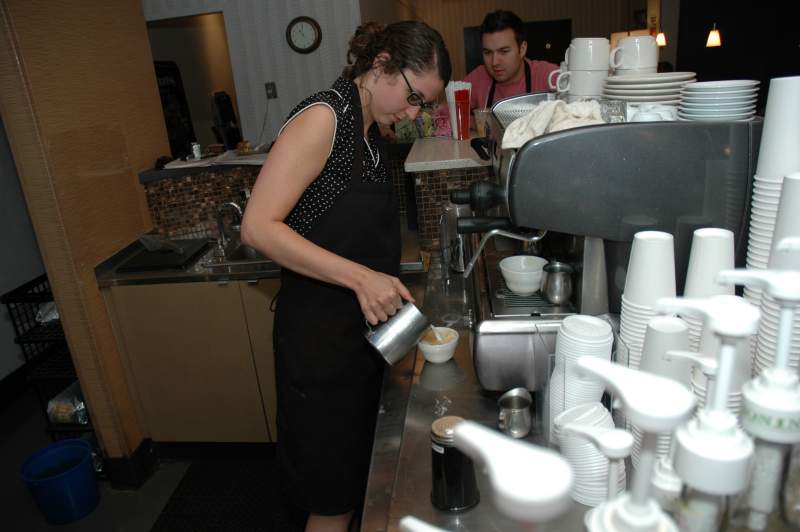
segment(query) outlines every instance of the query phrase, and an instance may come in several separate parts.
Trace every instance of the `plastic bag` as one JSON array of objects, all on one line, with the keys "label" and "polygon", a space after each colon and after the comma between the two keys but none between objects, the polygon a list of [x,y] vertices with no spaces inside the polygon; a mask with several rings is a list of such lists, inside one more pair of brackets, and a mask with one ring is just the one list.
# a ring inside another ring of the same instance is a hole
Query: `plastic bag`
[{"label": "plastic bag", "polygon": [[89,423],[88,415],[80,387],[79,382],[75,381],[48,402],[47,410],[47,414],[50,421],[55,424],[78,424],[85,425]]}]

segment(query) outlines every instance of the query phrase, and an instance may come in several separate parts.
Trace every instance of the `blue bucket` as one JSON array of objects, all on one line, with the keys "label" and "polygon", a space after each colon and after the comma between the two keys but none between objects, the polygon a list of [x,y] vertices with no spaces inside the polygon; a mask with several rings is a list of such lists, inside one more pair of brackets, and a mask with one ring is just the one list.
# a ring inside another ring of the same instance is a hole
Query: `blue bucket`
[{"label": "blue bucket", "polygon": [[29,488],[35,501],[50,524],[66,524],[86,516],[98,505],[99,497],[90,444],[80,439],[69,439],[54,443],[34,453],[22,465],[20,475]]}]

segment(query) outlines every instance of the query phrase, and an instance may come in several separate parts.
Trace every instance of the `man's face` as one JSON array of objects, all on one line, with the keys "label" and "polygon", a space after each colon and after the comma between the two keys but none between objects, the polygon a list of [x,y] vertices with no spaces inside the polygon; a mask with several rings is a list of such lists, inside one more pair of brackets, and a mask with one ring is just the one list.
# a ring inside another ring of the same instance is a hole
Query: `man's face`
[{"label": "man's face", "polygon": [[498,82],[502,83],[514,79],[522,67],[528,43],[524,41],[518,46],[513,29],[508,28],[497,32],[482,34],[482,47],[484,64],[490,76]]}]

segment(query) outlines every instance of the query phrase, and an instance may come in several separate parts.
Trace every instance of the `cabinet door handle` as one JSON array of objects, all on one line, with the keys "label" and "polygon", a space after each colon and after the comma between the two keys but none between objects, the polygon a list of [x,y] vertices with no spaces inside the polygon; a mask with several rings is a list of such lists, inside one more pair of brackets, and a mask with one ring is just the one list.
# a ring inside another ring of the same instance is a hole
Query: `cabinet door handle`
[{"label": "cabinet door handle", "polygon": [[250,285],[255,285],[259,284],[259,280],[257,279],[249,279],[245,282]]},{"label": "cabinet door handle", "polygon": [[226,280],[218,280],[217,283],[218,286],[224,286],[228,284],[230,282]]}]

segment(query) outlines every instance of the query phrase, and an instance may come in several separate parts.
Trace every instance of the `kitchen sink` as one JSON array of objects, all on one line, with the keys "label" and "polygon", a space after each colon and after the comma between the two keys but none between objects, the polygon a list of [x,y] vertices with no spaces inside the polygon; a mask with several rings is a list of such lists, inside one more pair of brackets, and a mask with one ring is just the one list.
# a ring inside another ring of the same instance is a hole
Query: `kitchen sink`
[{"label": "kitchen sink", "polygon": [[223,256],[215,256],[203,265],[215,272],[230,273],[236,273],[257,272],[269,270],[277,270],[278,266],[270,259],[264,256],[255,249],[237,241],[233,241],[225,248]]}]

